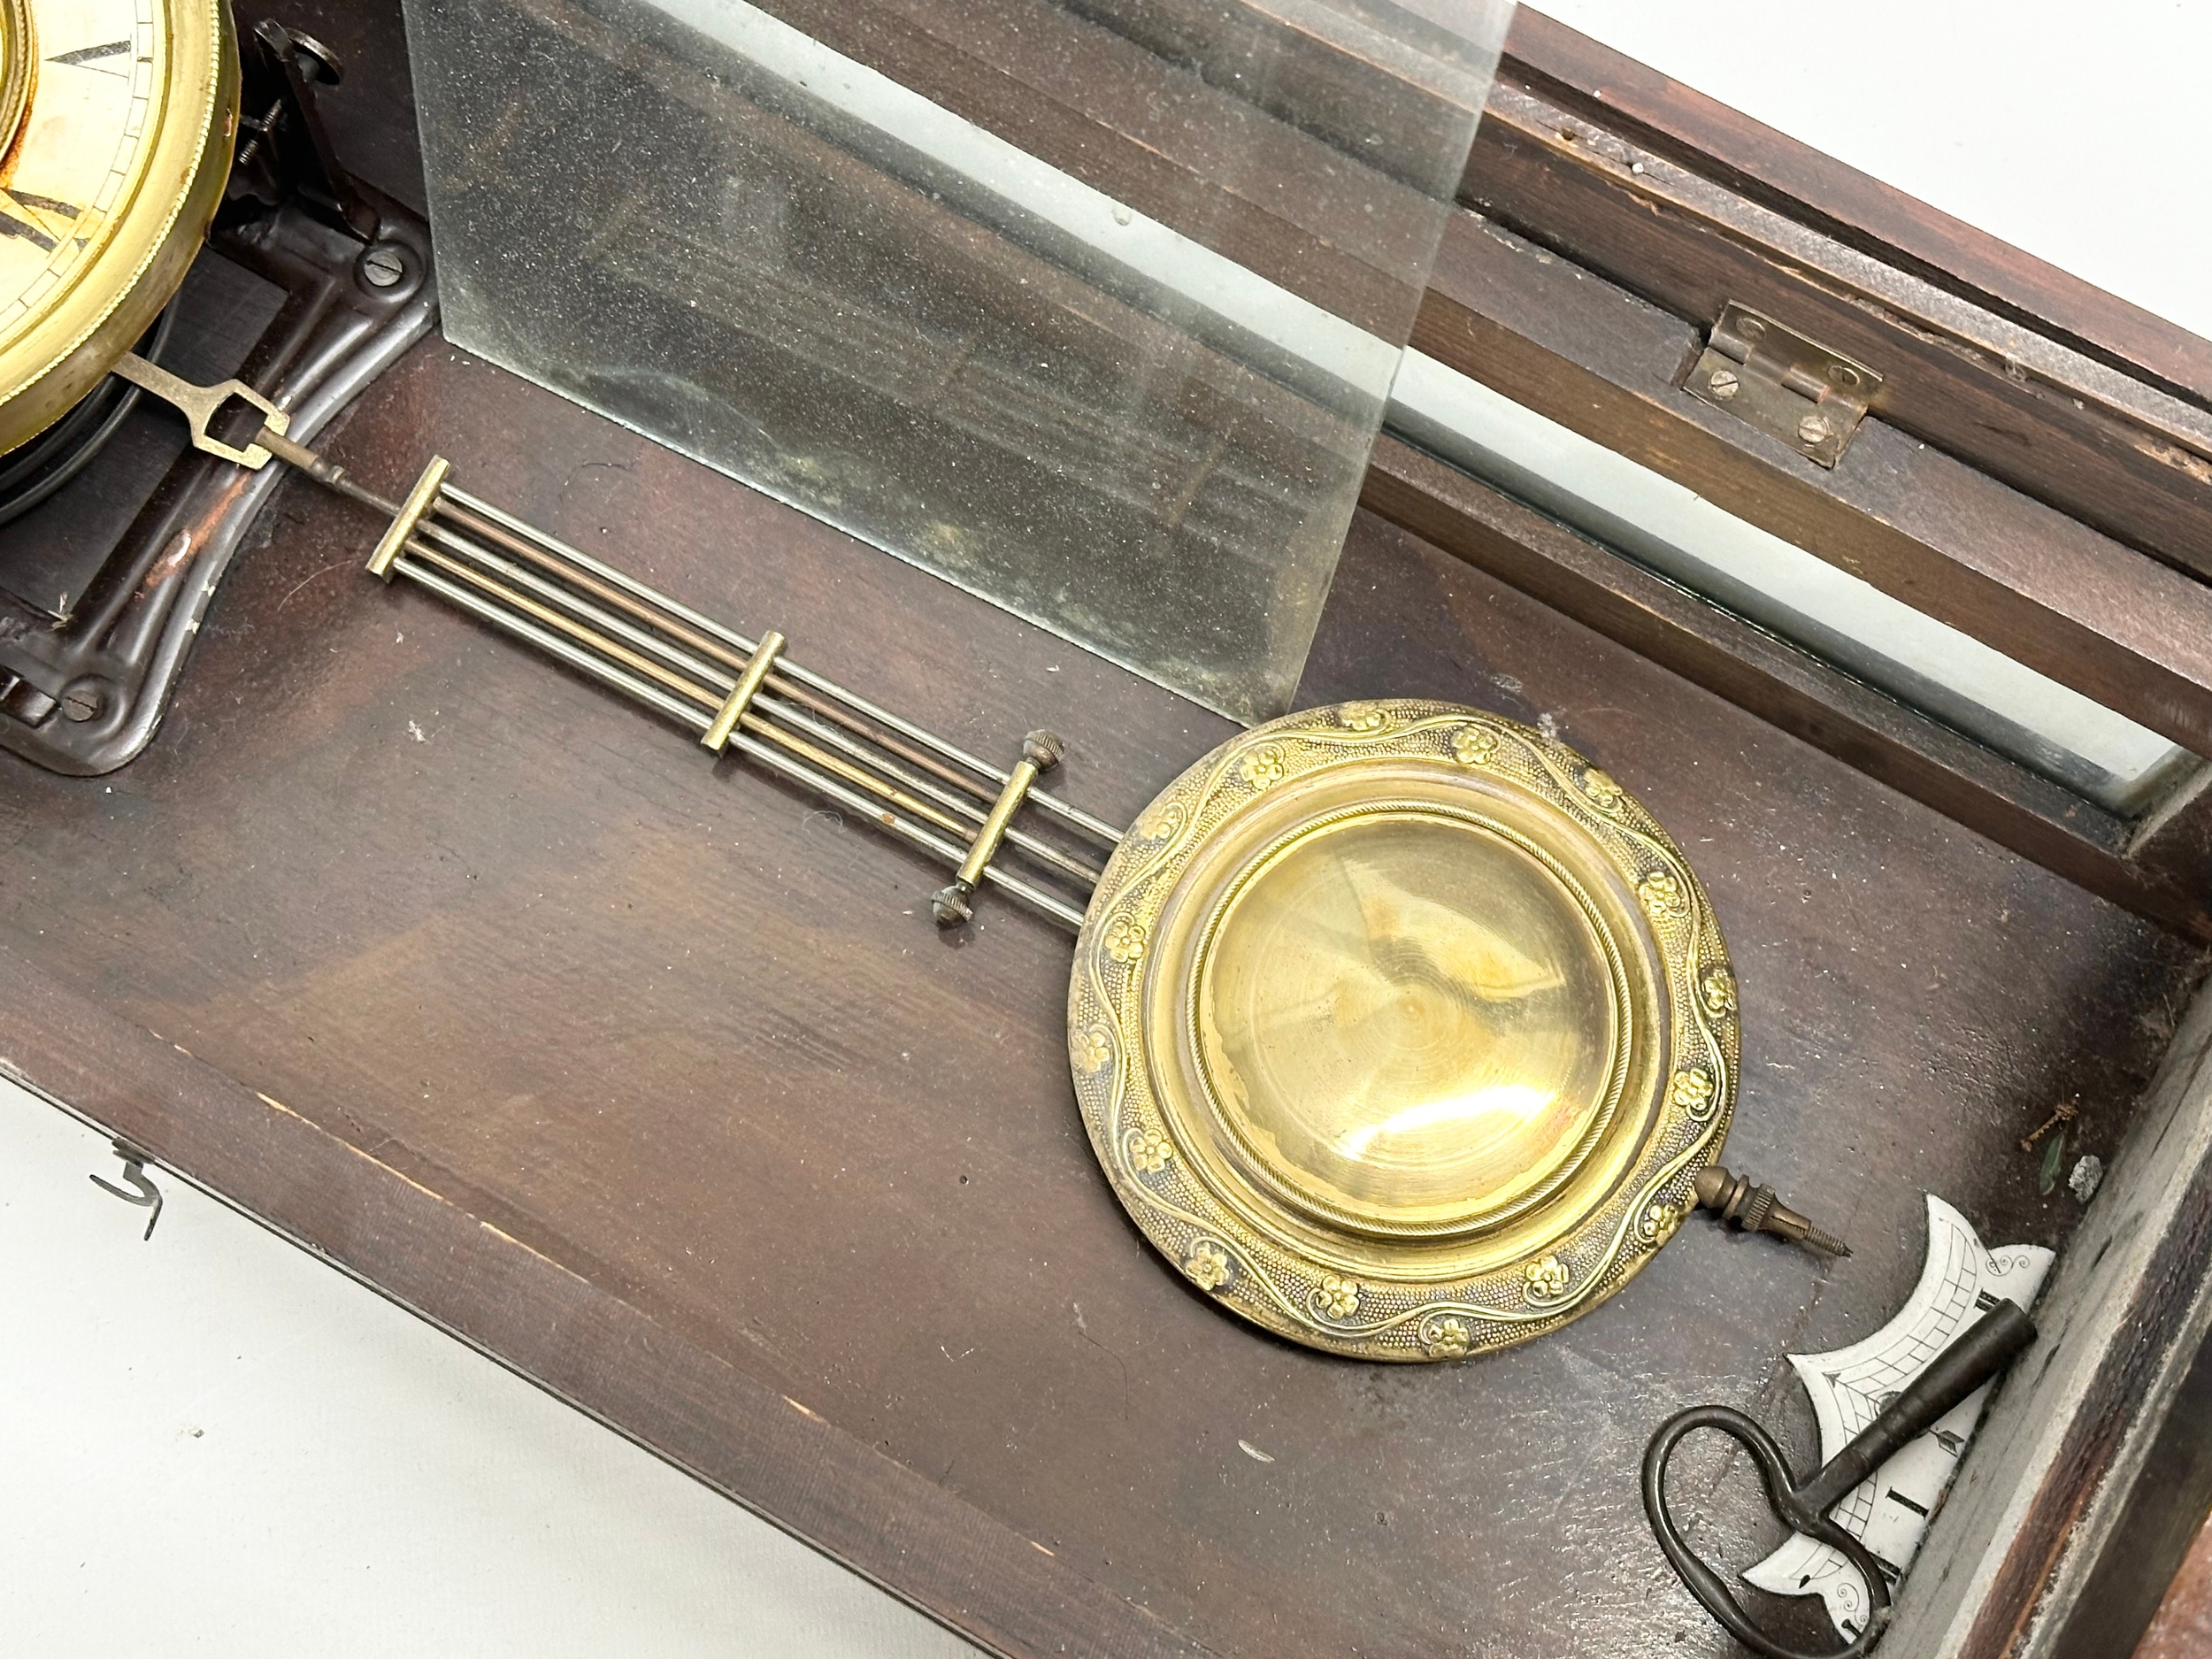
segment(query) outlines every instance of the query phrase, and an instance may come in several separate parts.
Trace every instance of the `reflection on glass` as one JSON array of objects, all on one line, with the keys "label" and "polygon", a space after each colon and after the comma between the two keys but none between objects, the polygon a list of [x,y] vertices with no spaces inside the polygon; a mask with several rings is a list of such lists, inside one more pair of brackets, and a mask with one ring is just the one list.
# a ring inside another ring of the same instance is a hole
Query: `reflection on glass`
[{"label": "reflection on glass", "polygon": [[1481,826],[1456,817],[1404,810],[1360,815],[1301,834],[1264,859],[1226,902],[1201,967],[1196,1003],[1198,1048],[1210,1094],[1235,1138],[1279,1186],[1321,1197],[1348,1217],[1393,1230],[1439,1231],[1479,1224],[1548,1180],[1571,1162],[1609,1100],[1623,1017],[1599,933],[1575,895],[1534,855]]},{"label": "reflection on glass", "polygon": [[1409,350],[1397,378],[1387,425],[1440,456],[2109,810],[2127,815],[2143,810],[2200,763],[2164,737],[1703,499],[1687,488],[1525,408],[1435,360]]},{"label": "reflection on glass", "polygon": [[1248,0],[1160,6],[1152,0],[407,0],[408,19],[451,338],[1237,717],[1279,712],[1294,687],[1511,10],[1504,0]]}]

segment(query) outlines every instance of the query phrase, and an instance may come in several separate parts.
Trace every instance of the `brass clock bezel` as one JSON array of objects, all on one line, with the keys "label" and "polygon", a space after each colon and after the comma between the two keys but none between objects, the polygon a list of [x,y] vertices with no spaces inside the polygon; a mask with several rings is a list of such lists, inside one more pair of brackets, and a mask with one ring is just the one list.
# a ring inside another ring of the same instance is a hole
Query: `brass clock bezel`
[{"label": "brass clock bezel", "polygon": [[0,158],[12,150],[22,121],[36,69],[35,41],[27,0],[0,0]]},{"label": "brass clock bezel", "polygon": [[[204,238],[227,183],[236,132],[240,73],[229,7],[225,0],[159,0],[171,20],[170,58],[147,118],[155,133],[129,196],[107,211],[104,242],[85,250],[56,298],[44,302],[22,330],[0,347],[0,451],[11,450],[38,434],[82,399],[148,329],[178,288]],[[37,65],[32,65],[28,119],[35,119]]]},{"label": "brass clock bezel", "polygon": [[[1307,710],[1241,733],[1186,772],[1149,805],[1108,864],[1079,936],[1068,1009],[1073,1082],[1094,1148],[1118,1195],[1153,1245],[1203,1290],[1242,1317],[1302,1344],[1359,1359],[1420,1362],[1505,1348],[1560,1326],[1617,1291],[1671,1235],[1692,1206],[1694,1175],[1718,1156],[1735,1102],[1738,1040],[1733,973],[1709,902],[1678,845],[1619,785],[1567,747],[1515,722],[1439,702],[1385,700]],[[1436,1229],[1390,1228],[1340,1211],[1227,1148],[1191,1055],[1195,984],[1229,889],[1276,846],[1335,815],[1395,811],[1455,814],[1525,847],[1585,908],[1610,965],[1622,1031],[1615,1094],[1560,1175],[1495,1215]]]}]

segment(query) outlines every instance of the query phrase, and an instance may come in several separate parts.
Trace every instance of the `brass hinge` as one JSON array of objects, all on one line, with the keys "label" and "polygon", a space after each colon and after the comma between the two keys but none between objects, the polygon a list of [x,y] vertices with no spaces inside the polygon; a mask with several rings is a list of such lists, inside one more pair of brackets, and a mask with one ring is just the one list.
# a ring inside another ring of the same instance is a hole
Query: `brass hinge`
[{"label": "brass hinge", "polygon": [[1834,468],[1850,442],[1883,377],[1874,371],[1733,301],[1724,308],[1683,388],[1697,398],[1736,415],[1822,466]]}]

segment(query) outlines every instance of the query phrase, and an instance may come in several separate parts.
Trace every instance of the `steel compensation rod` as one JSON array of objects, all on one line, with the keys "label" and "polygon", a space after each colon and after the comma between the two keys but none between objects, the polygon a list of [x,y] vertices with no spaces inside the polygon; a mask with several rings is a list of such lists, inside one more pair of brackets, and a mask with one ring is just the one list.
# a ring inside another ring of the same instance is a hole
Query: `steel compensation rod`
[{"label": "steel compensation rod", "polygon": [[[1008,821],[1020,805],[1033,806],[1070,832],[1110,852],[1122,839],[1118,830],[1030,783],[1038,768],[1025,759],[1013,772],[998,768],[781,656],[780,634],[749,639],[451,484],[435,462],[403,503],[388,501],[280,432],[272,419],[254,442],[322,484],[386,517],[396,546],[379,573],[403,578],[721,747],[717,738],[769,771],[870,820],[945,864],[1073,928],[1084,920],[1079,903],[995,862],[1001,848],[1057,875],[1086,899],[1102,872],[1079,856]],[[714,728],[735,707],[726,734]]]}]

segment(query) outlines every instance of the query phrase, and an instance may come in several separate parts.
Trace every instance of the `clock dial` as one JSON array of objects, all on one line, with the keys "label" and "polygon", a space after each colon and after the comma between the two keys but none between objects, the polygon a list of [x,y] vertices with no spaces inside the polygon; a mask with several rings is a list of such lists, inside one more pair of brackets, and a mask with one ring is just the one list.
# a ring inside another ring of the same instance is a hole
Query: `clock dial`
[{"label": "clock dial", "polygon": [[219,0],[0,0],[0,129],[8,142],[0,159],[0,447],[13,448],[43,428],[88,391],[149,325],[175,289],[203,236],[225,180],[235,127],[236,67],[227,10]]}]

